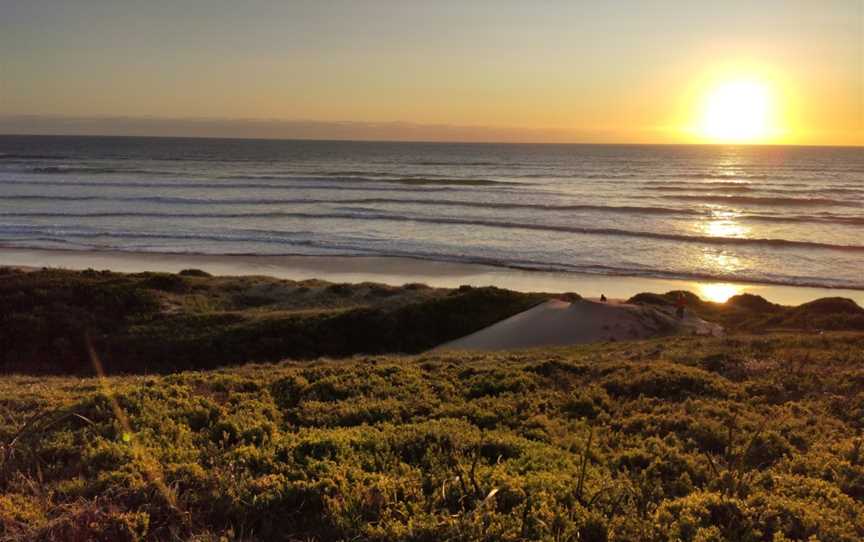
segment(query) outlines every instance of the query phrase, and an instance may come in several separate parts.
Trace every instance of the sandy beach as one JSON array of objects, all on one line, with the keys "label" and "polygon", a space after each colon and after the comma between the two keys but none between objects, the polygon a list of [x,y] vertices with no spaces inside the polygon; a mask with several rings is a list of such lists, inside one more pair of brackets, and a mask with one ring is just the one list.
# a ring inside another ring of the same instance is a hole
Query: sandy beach
[{"label": "sandy beach", "polygon": [[585,297],[598,297],[601,293],[610,298],[626,299],[640,292],[665,292],[673,290],[690,290],[706,300],[721,301],[732,295],[747,293],[763,296],[773,302],[786,305],[796,305],[824,297],[847,297],[864,306],[864,291],[858,290],[798,287],[764,284],[726,283],[619,276],[609,276],[523,270],[482,265],[396,257],[340,256],[280,256],[143,253],[111,251],[41,250],[17,248],[0,248],[0,266],[29,267],[51,267],[77,270],[91,268],[99,270],[106,269],[119,272],[175,272],[189,268],[199,268],[215,275],[263,275],[293,280],[320,279],[335,282],[375,282],[394,285],[418,282],[436,287],[481,286],[491,285],[521,292],[575,292]]}]

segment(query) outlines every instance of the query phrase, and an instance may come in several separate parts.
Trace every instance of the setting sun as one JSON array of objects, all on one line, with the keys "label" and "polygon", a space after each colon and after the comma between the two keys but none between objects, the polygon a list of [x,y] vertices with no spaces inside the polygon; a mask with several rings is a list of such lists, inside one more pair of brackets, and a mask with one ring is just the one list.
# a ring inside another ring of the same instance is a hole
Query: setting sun
[{"label": "setting sun", "polygon": [[762,142],[772,135],[772,122],[773,104],[770,89],[764,84],[753,81],[742,80],[724,83],[713,89],[707,97],[701,127],[701,134],[710,140],[729,142]]},{"label": "setting sun", "polygon": [[742,292],[742,287],[733,284],[723,283],[711,283],[709,284],[702,284],[698,285],[699,293],[700,297],[709,301],[720,303],[724,303],[731,297]]}]

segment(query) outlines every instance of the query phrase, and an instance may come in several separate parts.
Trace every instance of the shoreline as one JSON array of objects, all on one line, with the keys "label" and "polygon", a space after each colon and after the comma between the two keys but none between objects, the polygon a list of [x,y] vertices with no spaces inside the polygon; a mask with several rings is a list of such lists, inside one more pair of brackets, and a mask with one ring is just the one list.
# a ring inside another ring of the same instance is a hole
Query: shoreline
[{"label": "shoreline", "polygon": [[522,292],[578,293],[585,297],[598,297],[602,293],[608,297],[626,299],[640,292],[661,293],[672,290],[689,290],[706,300],[723,301],[730,296],[743,293],[759,295],[774,303],[785,305],[796,305],[824,297],[847,297],[864,307],[864,290],[688,279],[673,279],[585,274],[500,267],[485,264],[440,261],[396,256],[222,255],[83,250],[37,249],[2,247],[0,251],[0,266],[29,268],[52,267],[77,270],[91,268],[131,273],[144,271],[175,272],[189,268],[198,268],[214,275],[262,275],[291,280],[319,279],[334,282],[374,282],[395,285],[417,282],[436,287],[454,288],[462,285],[499,287]]}]

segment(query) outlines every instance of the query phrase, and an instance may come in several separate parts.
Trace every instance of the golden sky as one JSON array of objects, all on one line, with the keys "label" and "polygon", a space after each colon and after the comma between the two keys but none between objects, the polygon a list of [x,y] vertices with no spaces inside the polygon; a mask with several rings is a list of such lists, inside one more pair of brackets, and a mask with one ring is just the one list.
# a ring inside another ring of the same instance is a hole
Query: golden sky
[{"label": "golden sky", "polygon": [[[259,137],[653,143],[681,143],[738,140],[743,142],[864,145],[864,3],[860,0],[781,0],[708,2],[664,0],[586,2],[568,1],[409,1],[155,0],[134,3],[105,0],[13,0],[0,4],[0,132],[109,133]],[[754,116],[763,119],[757,130]]]}]

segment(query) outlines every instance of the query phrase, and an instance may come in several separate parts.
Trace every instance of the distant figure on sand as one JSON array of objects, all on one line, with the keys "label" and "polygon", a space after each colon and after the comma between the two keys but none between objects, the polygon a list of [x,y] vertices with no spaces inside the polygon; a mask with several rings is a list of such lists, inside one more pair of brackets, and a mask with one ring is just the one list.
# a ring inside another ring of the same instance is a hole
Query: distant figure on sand
[{"label": "distant figure on sand", "polygon": [[676,312],[679,319],[683,319],[685,314],[686,301],[683,294],[678,294],[676,302]]},{"label": "distant figure on sand", "polygon": [[607,300],[606,296],[603,294],[601,294],[600,299],[601,302],[605,303]]}]

